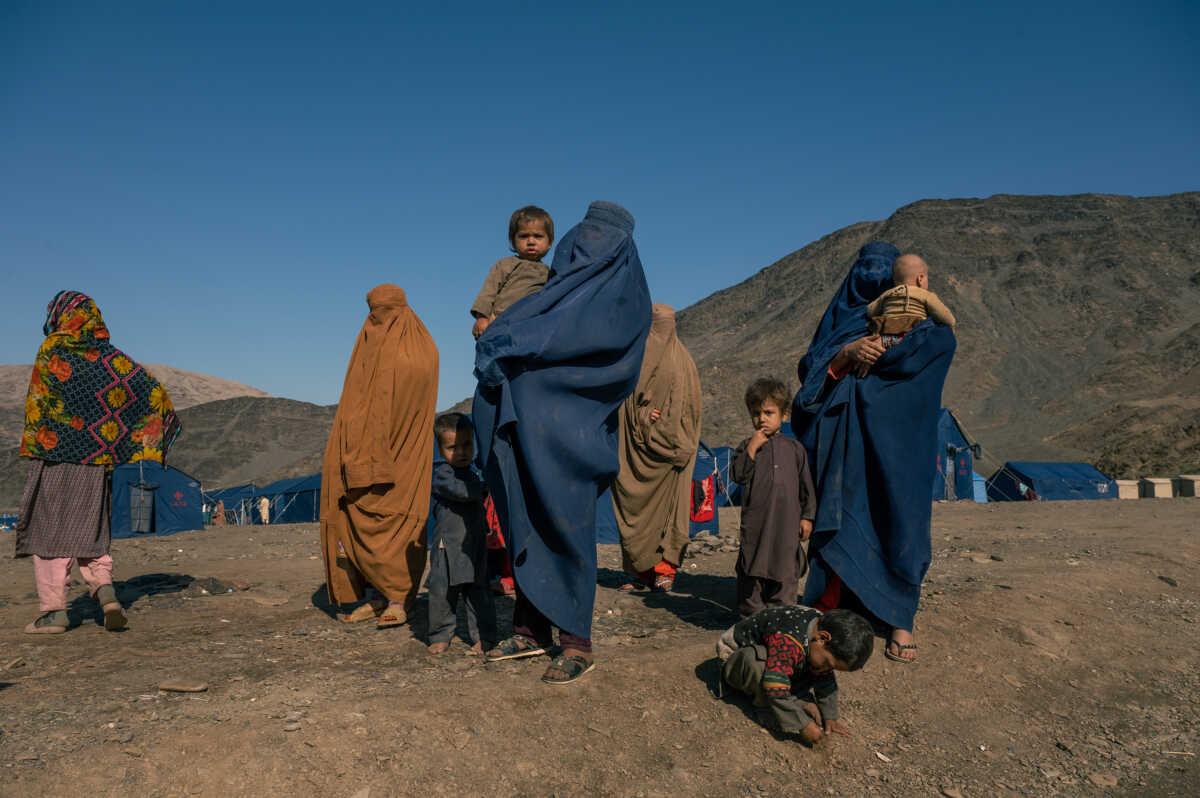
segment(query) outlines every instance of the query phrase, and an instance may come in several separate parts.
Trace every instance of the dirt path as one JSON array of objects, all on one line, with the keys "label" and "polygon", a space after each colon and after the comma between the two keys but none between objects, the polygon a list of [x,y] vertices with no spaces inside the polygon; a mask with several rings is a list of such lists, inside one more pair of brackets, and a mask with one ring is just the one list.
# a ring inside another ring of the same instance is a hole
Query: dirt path
[{"label": "dirt path", "polygon": [[[902,667],[876,654],[862,672],[840,676],[843,716],[855,733],[808,748],[760,729],[743,702],[714,698],[713,639],[731,621],[733,552],[690,558],[674,595],[643,599],[617,593],[619,553],[602,546],[596,629],[599,668],[574,687],[550,688],[538,682],[545,660],[484,665],[459,643],[443,657],[431,657],[412,629],[347,628],[322,610],[321,572],[315,525],[219,529],[114,544],[114,554],[131,625],[123,634],[106,633],[94,622],[95,604],[82,596],[72,610],[83,624],[65,635],[34,639],[19,630],[37,614],[30,561],[0,560],[0,795],[230,796],[321,795],[350,798],[419,795],[573,796],[780,795],[1194,795],[1200,792],[1200,671],[1200,500],[935,506],[934,560],[918,620],[919,664]],[[209,685],[204,693],[161,693],[156,687],[169,678],[197,679]],[[722,526],[736,534],[735,513]]]}]

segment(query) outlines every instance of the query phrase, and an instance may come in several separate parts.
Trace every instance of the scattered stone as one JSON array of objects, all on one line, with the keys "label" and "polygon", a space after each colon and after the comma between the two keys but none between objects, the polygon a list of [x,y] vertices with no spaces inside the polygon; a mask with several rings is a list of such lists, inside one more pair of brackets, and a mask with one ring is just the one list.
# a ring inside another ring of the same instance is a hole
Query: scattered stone
[{"label": "scattered stone", "polygon": [[115,742],[122,743],[128,743],[132,741],[134,736],[131,731],[124,731],[114,737]]},{"label": "scattered stone", "polygon": [[963,793],[958,789],[954,787],[942,787],[941,794],[947,798],[964,798]]},{"label": "scattered stone", "polygon": [[18,657],[8,662],[5,666],[5,670],[14,670],[21,667],[25,665],[25,661],[22,657]]},{"label": "scattered stone", "polygon": [[142,758],[142,753],[134,749],[123,749],[122,753],[130,756],[136,758]]},{"label": "scattered stone", "polygon": [[611,732],[598,726],[590,724],[586,726],[588,730],[602,735],[606,737],[611,737]]},{"label": "scattered stone", "polygon": [[370,787],[365,787],[360,790],[354,793],[350,798],[370,798]]},{"label": "scattered stone", "polygon": [[1023,687],[1023,683],[1010,674],[1006,673],[1002,675],[1003,680],[1015,688],[1019,688]]},{"label": "scattered stone", "polygon": [[283,719],[288,722],[294,722],[299,721],[304,718],[306,713],[301,710],[296,710],[287,713]]},{"label": "scattered stone", "polygon": [[292,722],[290,723],[286,723],[283,727],[284,732],[290,732],[297,731],[301,729],[301,724],[297,722]]},{"label": "scattered stone", "polygon": [[882,775],[882,771],[876,768],[866,768],[865,774],[869,777],[873,778],[877,778]]},{"label": "scattered stone", "polygon": [[997,562],[1003,562],[1004,558],[998,555],[993,554],[989,556],[991,560]]},{"label": "scattered stone", "polygon": [[278,597],[255,595],[251,595],[250,598],[253,602],[262,606],[271,607],[281,606],[285,604],[290,600],[286,597]]},{"label": "scattered stone", "polygon": [[1114,787],[1118,785],[1118,778],[1110,774],[1093,772],[1088,774],[1088,779],[1098,786],[1103,787]]},{"label": "scattered stone", "polygon": [[1163,575],[1158,575],[1158,579],[1163,582],[1173,587],[1177,587],[1178,585],[1177,581],[1170,577]]},{"label": "scattered stone", "polygon": [[159,690],[167,692],[195,693],[208,691],[208,686],[206,683],[192,679],[170,679],[159,684]]}]

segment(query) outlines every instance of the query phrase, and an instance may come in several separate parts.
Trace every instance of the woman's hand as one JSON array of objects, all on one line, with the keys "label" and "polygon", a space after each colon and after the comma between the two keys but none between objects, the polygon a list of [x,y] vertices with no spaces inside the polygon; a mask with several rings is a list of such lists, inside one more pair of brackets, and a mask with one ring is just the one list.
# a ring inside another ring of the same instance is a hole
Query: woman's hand
[{"label": "woman's hand", "polygon": [[860,364],[869,367],[886,351],[879,336],[865,336],[847,344],[836,355],[832,364],[835,371],[842,371],[852,364]]}]

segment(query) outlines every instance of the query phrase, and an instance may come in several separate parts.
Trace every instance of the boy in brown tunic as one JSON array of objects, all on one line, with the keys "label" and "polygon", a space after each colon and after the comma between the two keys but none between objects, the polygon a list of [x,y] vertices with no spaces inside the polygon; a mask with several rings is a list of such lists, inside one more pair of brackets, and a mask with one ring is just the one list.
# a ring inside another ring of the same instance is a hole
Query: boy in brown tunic
[{"label": "boy in brown tunic", "polygon": [[731,478],[744,486],[740,531],[741,547],[736,567],[738,614],[745,619],[768,606],[794,605],[797,600],[802,552],[801,543],[811,535],[816,511],[815,493],[804,447],[795,439],[780,433],[781,423],[787,419],[790,395],[785,385],[774,378],[760,378],[749,386],[744,398],[756,432],[736,448],[731,463]]},{"label": "boy in brown tunic", "polygon": [[509,226],[510,247],[516,255],[503,258],[493,265],[470,311],[475,321],[471,332],[477,340],[493,319],[517,301],[541,289],[547,280],[549,269],[541,260],[549,252],[554,236],[552,219],[546,211],[536,206],[525,206],[512,213]]}]

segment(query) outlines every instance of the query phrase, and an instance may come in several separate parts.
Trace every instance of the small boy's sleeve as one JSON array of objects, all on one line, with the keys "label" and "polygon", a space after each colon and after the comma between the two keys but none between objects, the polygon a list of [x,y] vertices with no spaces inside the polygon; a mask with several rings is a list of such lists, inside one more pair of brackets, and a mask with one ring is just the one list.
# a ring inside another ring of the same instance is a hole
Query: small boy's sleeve
[{"label": "small boy's sleeve", "polygon": [[928,316],[939,323],[947,326],[954,327],[956,323],[954,315],[935,293],[930,292],[925,299],[925,303]]},{"label": "small boy's sleeve", "polygon": [[749,438],[736,448],[731,459],[730,474],[731,479],[738,484],[747,485],[754,473],[755,460],[748,455],[747,449]]},{"label": "small boy's sleeve", "polygon": [[803,445],[796,445],[797,465],[799,476],[799,495],[801,511],[801,520],[815,521],[817,507],[814,483],[807,461],[807,455]]},{"label": "small boy's sleeve", "polygon": [[469,479],[461,477],[456,473],[454,468],[447,463],[443,463],[436,468],[433,475],[431,491],[435,497],[446,501],[463,502],[481,501],[483,496],[482,489],[482,480],[472,473]]},{"label": "small boy's sleeve", "polygon": [[471,316],[489,318],[493,315],[496,300],[508,276],[506,265],[507,259],[502,259],[492,266],[475,301],[470,310]]},{"label": "small boy's sleeve", "polygon": [[817,678],[813,683],[813,692],[815,700],[824,722],[839,719],[838,700],[838,686],[834,674],[830,673]]}]

